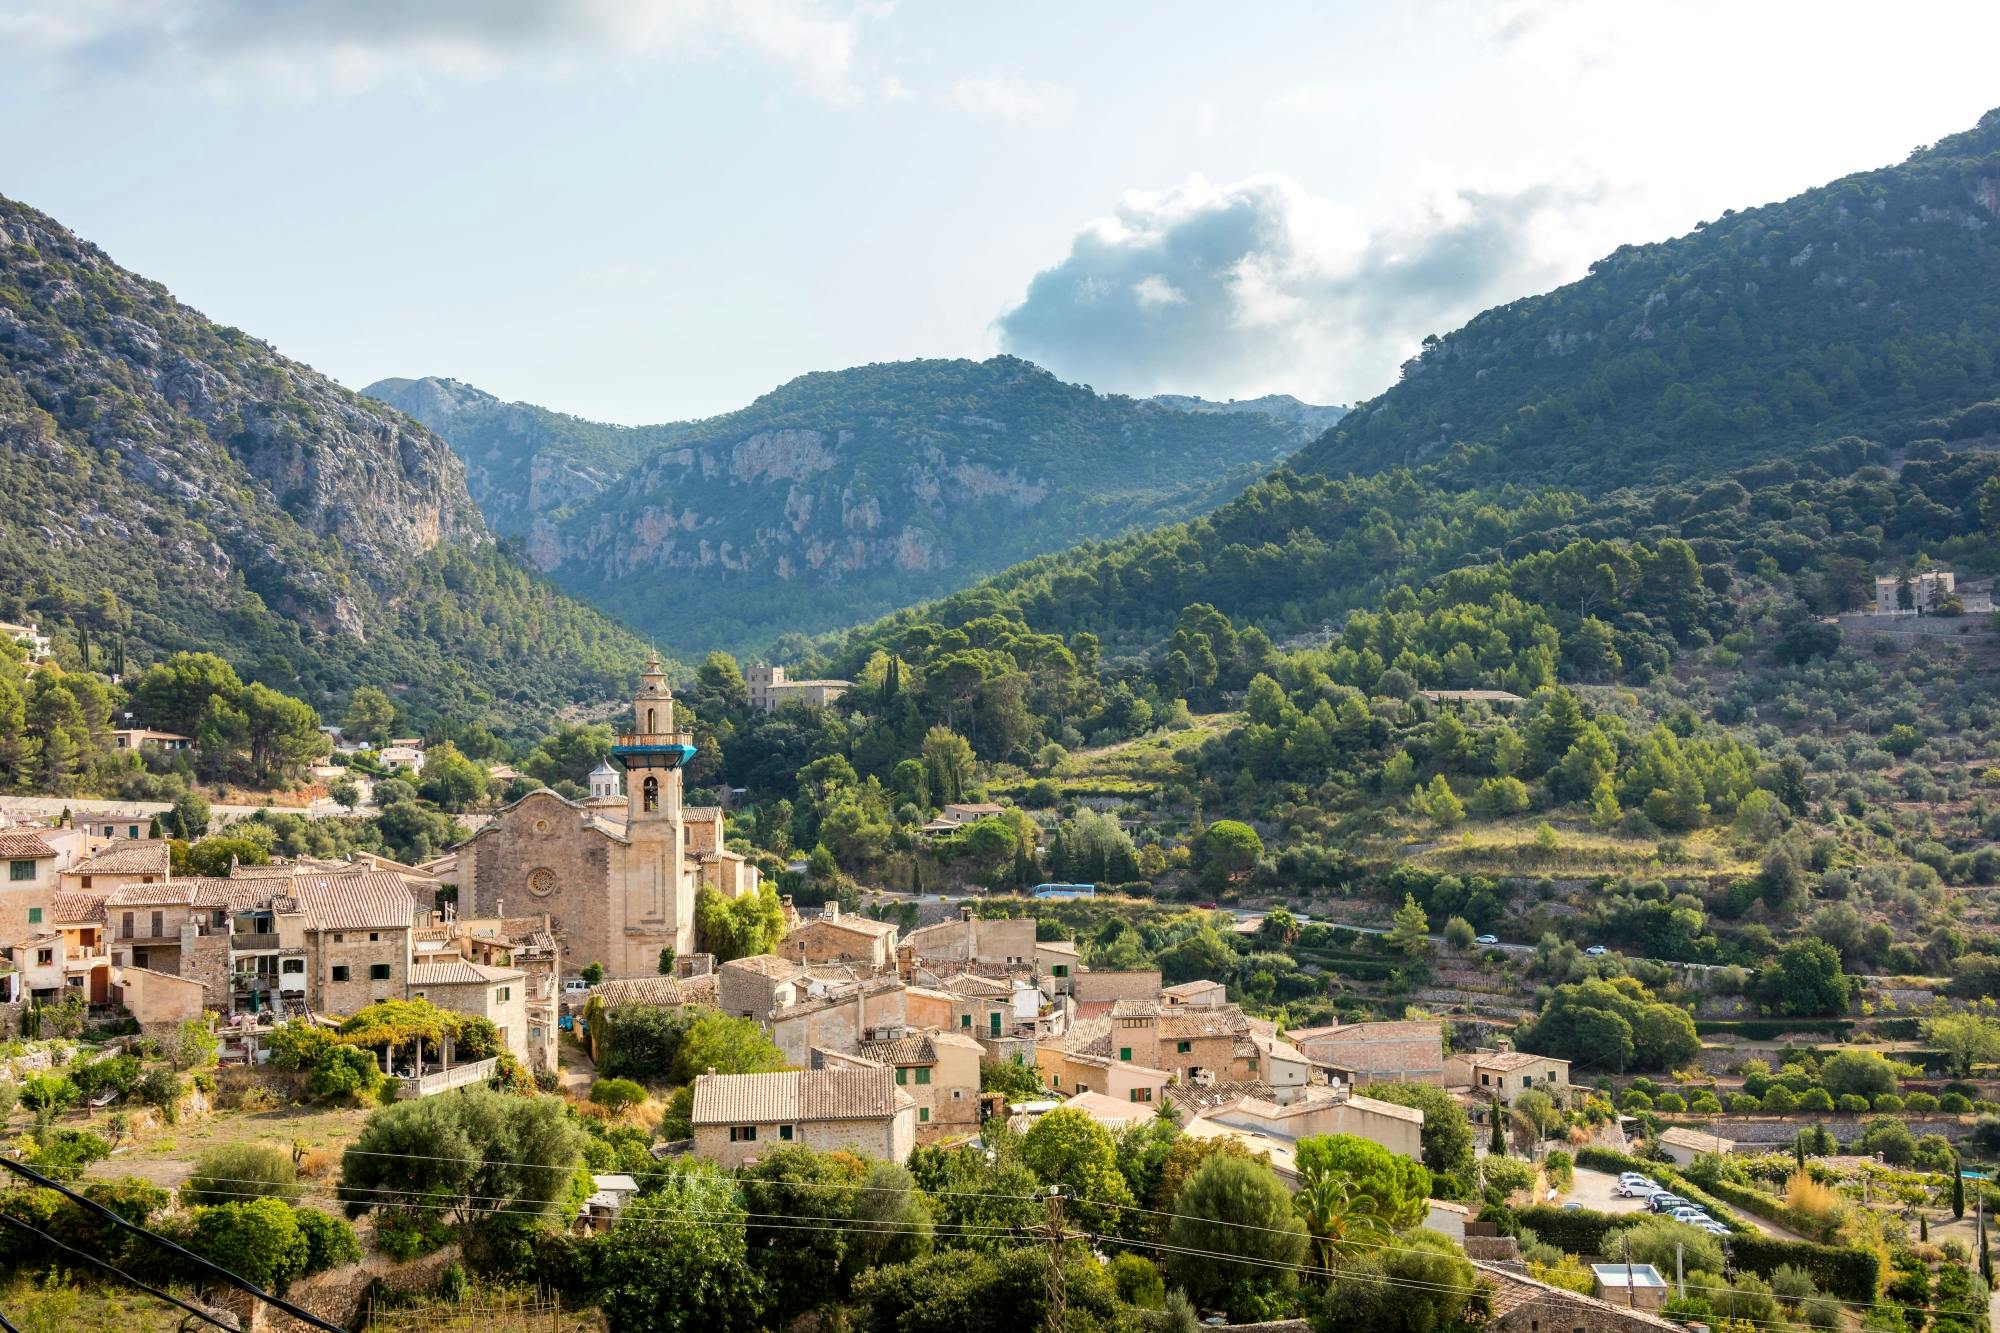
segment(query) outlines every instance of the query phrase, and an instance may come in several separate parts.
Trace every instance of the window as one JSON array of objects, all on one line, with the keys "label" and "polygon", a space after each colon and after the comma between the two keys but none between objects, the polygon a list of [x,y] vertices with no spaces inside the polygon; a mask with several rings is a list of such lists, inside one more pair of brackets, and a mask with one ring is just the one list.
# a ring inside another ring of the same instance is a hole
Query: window
[{"label": "window", "polygon": [[344,943],[344,933],[334,933],[331,940],[335,943]]},{"label": "window", "polygon": [[36,877],[36,861],[32,859],[19,859],[10,861],[10,881],[14,882],[33,881]]},{"label": "window", "polygon": [[1069,972],[1067,965],[1058,964],[1053,967],[1053,975],[1058,978],[1068,978]]},{"label": "window", "polygon": [[51,965],[54,960],[54,954],[52,949],[38,949],[36,956],[37,965]]},{"label": "window", "polygon": [[332,965],[331,970],[331,981],[336,982],[346,982],[349,978],[349,968],[345,965]]},{"label": "window", "polygon": [[907,1084],[908,1069],[899,1067],[895,1071],[895,1081],[897,1085],[902,1086]]},{"label": "window", "polygon": [[644,812],[653,812],[659,809],[659,785],[657,777],[649,776],[644,780],[643,789],[643,800],[642,804]]},{"label": "window", "polygon": [[380,940],[379,932],[370,931],[369,934],[369,940],[372,942],[376,942]]},{"label": "window", "polygon": [[496,988],[494,998],[496,1003],[505,1003],[509,1001],[511,997],[511,987],[500,987]]},{"label": "window", "polygon": [[304,974],[304,958],[286,958],[281,961],[281,972],[285,974]]},{"label": "window", "polygon": [[1247,1059],[1246,1066],[1248,1071],[1253,1073],[1257,1071],[1259,1067],[1259,1062],[1257,1058],[1253,1057]]},{"label": "window", "polygon": [[41,923],[43,919],[43,908],[39,907],[31,907],[27,909],[27,923],[31,925]]},{"label": "window", "polygon": [[[748,1126],[732,1127],[730,1131],[730,1142],[755,1142],[757,1138],[757,1126]],[[781,1128],[781,1138],[783,1132]]]},{"label": "window", "polygon": [[[129,911],[122,913],[121,936],[128,939],[134,935],[134,924],[135,914]],[[88,876],[86,878],[84,887],[88,887]]]},{"label": "window", "polygon": [[1176,1052],[1183,1054],[1191,1052],[1191,1042],[1183,1040],[1176,1043]]},{"label": "window", "polygon": [[790,1125],[784,1125],[779,1127],[779,1136],[782,1141],[791,1141],[794,1136],[794,1128]]},{"label": "window", "polygon": [[931,1081],[931,1070],[927,1067],[918,1067],[915,1071],[915,1082],[919,1085],[928,1085]]},{"label": "window", "polygon": [[128,827],[128,839],[133,840],[138,839],[140,835],[139,828],[136,824]]},{"label": "window", "polygon": [[156,938],[164,936],[165,932],[164,925],[164,911],[153,911],[151,915],[151,935]]},{"label": "window", "polygon": [[919,1119],[920,1123],[927,1123],[930,1118],[930,1109],[927,1107],[919,1107]]},{"label": "window", "polygon": [[989,1014],[990,1034],[996,1037],[1001,1034],[1002,1014],[998,1011],[994,1011]]},{"label": "window", "polygon": [[1148,1087],[1136,1087],[1130,1090],[1130,1100],[1135,1103],[1142,1102],[1152,1102],[1152,1090]]},{"label": "window", "polygon": [[1119,1050],[1119,1060],[1126,1062],[1130,1062],[1132,1058],[1132,1048],[1128,1047],[1121,1047]]},{"label": "window", "polygon": [[961,1015],[961,1027],[969,1029],[972,1025],[972,1016],[969,1012]]},{"label": "window", "polygon": [[370,980],[388,980],[391,974],[391,966],[386,963],[370,964]]}]

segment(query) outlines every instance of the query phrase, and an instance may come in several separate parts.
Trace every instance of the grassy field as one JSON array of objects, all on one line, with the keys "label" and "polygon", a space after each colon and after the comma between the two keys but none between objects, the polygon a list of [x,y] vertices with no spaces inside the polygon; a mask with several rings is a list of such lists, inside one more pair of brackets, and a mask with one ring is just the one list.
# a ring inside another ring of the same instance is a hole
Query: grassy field
[{"label": "grassy field", "polygon": [[[1541,875],[1587,877],[1602,874],[1638,873],[1677,877],[1739,877],[1756,873],[1758,866],[1722,839],[1721,830],[1706,829],[1668,840],[1637,839],[1587,828],[1558,825],[1532,815],[1503,821],[1474,821],[1443,831],[1414,830],[1411,836],[1421,839],[1409,859],[1441,869],[1498,875]],[[1540,830],[1546,824],[1556,836],[1552,847],[1539,846]]]},{"label": "grassy field", "polygon": [[[336,1154],[356,1136],[369,1111],[365,1108],[295,1106],[263,1111],[224,1111],[157,1128],[138,1140],[128,1139],[109,1157],[90,1166],[88,1173],[91,1177],[114,1178],[131,1175],[170,1189],[180,1186],[204,1152],[219,1144],[253,1142],[288,1150],[300,1143],[309,1153]],[[103,1135],[105,1115],[98,1113],[93,1124],[76,1117],[65,1118],[65,1127],[88,1128]]]}]

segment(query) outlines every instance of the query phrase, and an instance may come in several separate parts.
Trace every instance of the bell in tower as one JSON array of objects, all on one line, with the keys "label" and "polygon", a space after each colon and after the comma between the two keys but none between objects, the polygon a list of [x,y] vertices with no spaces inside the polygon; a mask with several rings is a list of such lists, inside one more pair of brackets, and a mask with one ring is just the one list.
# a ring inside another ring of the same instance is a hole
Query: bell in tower
[{"label": "bell in tower", "polygon": [[612,759],[625,771],[628,828],[652,821],[680,819],[682,769],[696,752],[690,735],[675,730],[673,698],[657,653],[651,656],[641,674],[639,688],[634,697],[634,731],[620,735],[611,750]]}]

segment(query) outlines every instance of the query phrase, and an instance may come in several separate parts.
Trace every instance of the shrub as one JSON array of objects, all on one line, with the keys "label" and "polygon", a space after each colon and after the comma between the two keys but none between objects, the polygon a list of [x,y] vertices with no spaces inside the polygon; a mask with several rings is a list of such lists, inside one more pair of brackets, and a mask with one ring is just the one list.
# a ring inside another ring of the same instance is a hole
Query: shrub
[{"label": "shrub", "polygon": [[1945,1092],[1938,1100],[1938,1110],[1953,1114],[1966,1114],[1972,1110],[1972,1101],[1960,1092]]},{"label": "shrub", "polygon": [[1909,1093],[1904,1099],[1904,1107],[1908,1112],[1920,1114],[1931,1114],[1939,1109],[1940,1099],[1934,1095],[1921,1091]]},{"label": "shrub", "polygon": [[1680,1094],[1670,1091],[1660,1093],[1654,1100],[1654,1106],[1659,1112],[1669,1114],[1676,1114],[1684,1112],[1687,1108],[1685,1100]]},{"label": "shrub", "polygon": [[306,1087],[310,1096],[323,1100],[336,1100],[347,1097],[365,1097],[377,1093],[386,1080],[372,1051],[351,1045],[331,1043],[314,1058]]},{"label": "shrub", "polygon": [[188,1247],[207,1259],[263,1287],[283,1292],[292,1279],[304,1273],[311,1247],[292,1207],[279,1199],[266,1197],[246,1202],[222,1204],[198,1209],[187,1241]]},{"label": "shrub", "polygon": [[1621,1109],[1630,1112],[1651,1110],[1654,1106],[1654,1099],[1646,1093],[1636,1088],[1630,1088],[1620,1098]]},{"label": "shrub", "polygon": [[1825,1219],[1831,1217],[1841,1204],[1840,1196],[1836,1190],[1815,1180],[1808,1172],[1801,1170],[1793,1173],[1787,1182],[1785,1200],[1789,1207],[1817,1218]]},{"label": "shrub", "polygon": [[295,1163],[288,1152],[260,1143],[219,1144],[204,1153],[180,1191],[183,1204],[190,1207],[232,1203],[246,1198],[271,1197],[294,1203],[304,1192],[298,1181]]},{"label": "shrub", "polygon": [[32,1111],[58,1113],[76,1104],[81,1093],[75,1082],[67,1074],[41,1073],[28,1078],[20,1086],[19,1103]]},{"label": "shrub", "polygon": [[644,1087],[636,1081],[625,1078],[608,1078],[599,1080],[593,1084],[589,1096],[591,1103],[613,1112],[622,1112],[642,1104],[646,1099],[647,1093]]},{"label": "shrub", "polygon": [[1826,1112],[1834,1109],[1834,1102],[1828,1091],[1820,1086],[1809,1089],[1798,1098],[1798,1110],[1806,1112]]},{"label": "shrub", "polygon": [[1903,1098],[1895,1093],[1886,1093],[1874,1097],[1872,1103],[1872,1109],[1879,1113],[1890,1113],[1899,1112],[1905,1109]]},{"label": "shrub", "polygon": [[307,1258],[303,1272],[309,1274],[344,1264],[359,1262],[364,1254],[353,1227],[343,1219],[313,1208],[302,1208],[295,1211],[295,1220],[307,1243]]},{"label": "shrub", "polygon": [[1781,1240],[1759,1235],[1741,1235],[1730,1238],[1731,1257],[1738,1269],[1767,1275],[1788,1264],[1809,1272],[1820,1292],[1841,1300],[1871,1304],[1876,1301],[1880,1274],[1880,1258],[1874,1251],[1863,1248],[1843,1248],[1806,1242]]},{"label": "shrub", "polygon": [[1842,1094],[1836,1101],[1836,1109],[1845,1113],[1863,1113],[1869,1110],[1869,1100],[1860,1094]]}]

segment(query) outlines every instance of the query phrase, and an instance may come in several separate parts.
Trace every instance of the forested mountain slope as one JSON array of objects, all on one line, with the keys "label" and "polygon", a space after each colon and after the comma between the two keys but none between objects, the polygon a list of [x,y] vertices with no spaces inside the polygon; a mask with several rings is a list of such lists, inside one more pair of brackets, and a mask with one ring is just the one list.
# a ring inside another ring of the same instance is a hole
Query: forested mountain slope
[{"label": "forested mountain slope", "polygon": [[1730,213],[1684,236],[1656,244],[1620,247],[1570,286],[1484,312],[1407,363],[1400,383],[1359,407],[1292,461],[1299,472],[1362,473],[1437,458],[1457,440],[1494,445],[1493,471],[1504,477],[1600,490],[1701,476],[1851,433],[1891,441],[1913,438],[1924,419],[1997,394],[2000,376],[2000,110],[1896,166],[1855,174],[1782,202]]},{"label": "forested mountain slope", "polygon": [[38,619],[72,645],[81,636],[137,665],[177,649],[213,649],[265,683],[320,703],[361,683],[396,688],[419,718],[444,708],[469,718],[504,718],[524,705],[542,709],[622,685],[639,644],[610,622],[564,597],[497,547],[466,490],[463,465],[435,435],[232,328],[217,326],[36,210],[0,197],[0,617]]},{"label": "forested mountain slope", "polygon": [[[384,381],[366,389],[440,431],[469,463],[473,492],[498,530],[524,533],[533,560],[563,586],[689,652],[722,645],[755,647],[785,632],[818,632],[950,591],[1027,556],[1205,511],[1237,493],[1339,411],[1281,398],[1258,404],[1163,403],[1096,394],[1013,357],[985,361],[933,360],[878,364],[802,376],[739,411],[703,421],[637,428],[612,427],[496,399],[450,380]],[[640,461],[613,480],[611,470],[633,457]]]}]

